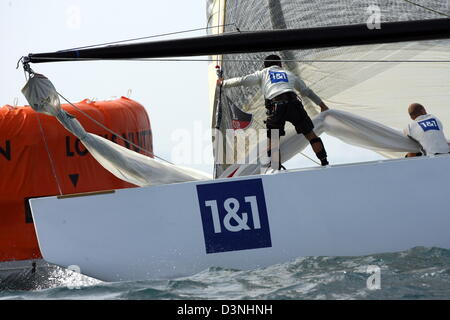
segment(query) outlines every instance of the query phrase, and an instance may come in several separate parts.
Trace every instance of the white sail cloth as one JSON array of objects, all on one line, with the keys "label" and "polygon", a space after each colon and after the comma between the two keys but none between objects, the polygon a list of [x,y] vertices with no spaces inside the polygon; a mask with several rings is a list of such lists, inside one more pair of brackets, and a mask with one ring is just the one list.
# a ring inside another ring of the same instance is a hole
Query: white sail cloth
[{"label": "white sail cloth", "polygon": [[[320,114],[312,119],[315,127],[314,131],[318,135],[326,133],[339,139],[346,143],[357,146],[376,151],[389,158],[396,158],[410,152],[420,152],[420,145],[414,141],[403,135],[401,131],[396,130],[381,124],[347,112],[336,110],[329,110]],[[283,162],[287,161],[306,148],[310,143],[303,135],[297,134],[291,125],[286,131],[286,135],[280,139],[280,149],[281,157]],[[230,176],[234,172],[233,176],[243,176],[261,173],[261,166],[257,164],[240,165],[236,164],[229,167],[222,173],[221,178]],[[267,144],[265,140],[257,146],[263,150]]]},{"label": "white sail cloth", "polygon": [[[450,96],[448,88],[448,76],[450,72],[450,40],[441,40],[388,43],[369,45],[343,46],[330,48],[319,48],[304,50],[289,50],[274,52],[282,58],[284,67],[300,77],[330,108],[349,112],[384,124],[392,128],[404,128],[408,122],[407,109],[410,104],[416,102],[424,105],[427,111],[440,119],[444,124],[444,133],[450,138],[450,114],[447,109]],[[262,30],[300,29],[361,24],[370,26],[375,1],[369,0],[316,0],[306,1],[284,0],[226,0],[209,0],[207,7],[208,26],[220,25],[225,27],[208,29],[209,34],[218,34],[236,32],[236,27],[247,32]],[[226,79],[238,77],[260,70],[264,59],[269,52],[228,54],[213,58],[214,63],[209,65],[211,104],[213,114],[221,116],[214,118],[212,128],[219,127],[223,134],[228,130],[233,128],[233,122],[236,118],[232,111],[236,107],[253,116],[246,130],[258,130],[266,127],[263,122],[266,118],[264,99],[258,87],[235,87],[220,91],[216,90],[215,66],[219,63]],[[381,26],[386,22],[411,21],[443,18],[441,13],[448,14],[450,8],[447,1],[422,0],[421,2],[428,10],[413,5],[407,1],[377,1],[382,9]],[[301,97],[305,109],[311,117],[317,115],[316,106],[307,98]],[[222,176],[230,165],[217,163],[215,168],[217,176]],[[254,144],[244,151],[248,155],[253,148]]]},{"label": "white sail cloth", "polygon": [[165,184],[210,179],[211,177],[201,172],[191,169],[165,163],[143,155],[116,144],[100,136],[85,131],[81,124],[76,119],[61,108],[59,98],[55,88],[47,78],[41,75],[35,75],[29,79],[22,91],[31,106],[35,111],[55,116],[65,128],[81,140],[84,145],[94,158],[106,169],[118,178],[138,186],[144,186]]},{"label": "white sail cloth", "polygon": [[56,116],[66,129],[78,137],[94,158],[106,169],[118,178],[139,186],[144,186],[166,184],[199,180],[211,179],[211,177],[203,173],[191,169],[162,162],[130,150],[114,143],[100,136],[86,132],[79,122],[62,109]]},{"label": "white sail cloth", "polygon": [[42,113],[48,115],[56,116],[61,109],[59,97],[57,92],[50,80],[41,74],[32,74],[24,87],[22,91],[30,105],[36,112]]},{"label": "white sail cloth", "polygon": [[[76,119],[61,108],[57,92],[49,80],[41,75],[32,76],[22,91],[31,106],[35,111],[55,116],[65,128],[79,138],[94,158],[106,169],[120,179],[139,186],[145,186],[211,179],[208,175],[191,169],[162,162],[127,149],[97,135],[85,131],[81,124]],[[326,133],[350,144],[377,151],[388,157],[399,157],[401,153],[420,151],[420,145],[405,136],[400,132],[384,125],[344,111],[334,110],[328,110],[313,118],[316,135]],[[293,127],[289,127],[280,142],[280,150],[283,163],[307,147],[309,143],[304,136],[296,133]],[[228,167],[220,177],[237,176],[243,176],[261,173],[261,166],[257,164],[235,164]],[[265,140],[260,142],[258,147],[265,150],[267,143]]]}]

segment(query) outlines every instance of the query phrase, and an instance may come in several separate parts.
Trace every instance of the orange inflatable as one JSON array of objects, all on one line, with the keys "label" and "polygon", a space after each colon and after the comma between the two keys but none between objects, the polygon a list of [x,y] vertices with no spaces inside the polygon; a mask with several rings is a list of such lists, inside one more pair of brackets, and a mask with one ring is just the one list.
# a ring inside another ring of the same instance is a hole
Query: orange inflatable
[{"label": "orange inflatable", "polygon": [[[76,137],[71,134],[53,117],[36,113],[29,107],[20,107],[16,108],[6,105],[0,109],[0,261],[37,259],[41,257],[38,246],[28,202],[30,198],[54,195],[79,193],[133,187],[135,186],[118,179],[99,165]],[[152,135],[149,118],[143,106],[132,100],[123,97],[113,101],[90,102],[85,100],[75,105],[113,131],[118,133],[135,144],[152,152]],[[95,133],[137,152],[135,147],[103,129],[70,105],[61,105],[64,109],[75,116],[88,132]]]}]

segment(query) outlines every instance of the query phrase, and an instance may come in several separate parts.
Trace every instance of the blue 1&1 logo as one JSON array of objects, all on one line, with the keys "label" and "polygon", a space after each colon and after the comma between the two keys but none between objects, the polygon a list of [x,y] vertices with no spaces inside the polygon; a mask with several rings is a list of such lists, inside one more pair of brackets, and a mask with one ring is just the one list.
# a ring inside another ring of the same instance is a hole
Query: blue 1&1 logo
[{"label": "blue 1&1 logo", "polygon": [[433,119],[422,120],[424,121],[419,121],[418,124],[420,125],[424,132],[431,130],[439,130],[439,128],[438,124],[436,120],[432,118]]},{"label": "blue 1&1 logo", "polygon": [[253,179],[238,181],[197,185],[197,190],[203,226],[206,250],[207,254],[212,253],[271,247],[271,237],[263,188],[261,179]]},{"label": "blue 1&1 logo", "polygon": [[269,71],[269,75],[271,82],[271,83],[288,82],[289,82],[288,78],[287,73],[283,72]]}]

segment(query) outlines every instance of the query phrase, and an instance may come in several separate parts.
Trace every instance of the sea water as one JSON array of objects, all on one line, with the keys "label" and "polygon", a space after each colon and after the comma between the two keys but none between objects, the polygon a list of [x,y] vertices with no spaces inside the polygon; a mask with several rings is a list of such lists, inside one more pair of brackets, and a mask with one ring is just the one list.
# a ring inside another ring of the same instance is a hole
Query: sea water
[{"label": "sea water", "polygon": [[[44,278],[21,280],[29,283],[17,283],[0,291],[0,299],[176,299],[308,299],[450,299],[450,249],[416,247],[402,252],[378,254],[358,257],[303,257],[288,262],[254,270],[237,270],[223,268],[219,266],[213,267],[188,277],[170,280],[149,280],[128,282],[106,283],[61,269],[55,269],[51,275]],[[17,289],[26,284],[33,287],[26,290]]]}]

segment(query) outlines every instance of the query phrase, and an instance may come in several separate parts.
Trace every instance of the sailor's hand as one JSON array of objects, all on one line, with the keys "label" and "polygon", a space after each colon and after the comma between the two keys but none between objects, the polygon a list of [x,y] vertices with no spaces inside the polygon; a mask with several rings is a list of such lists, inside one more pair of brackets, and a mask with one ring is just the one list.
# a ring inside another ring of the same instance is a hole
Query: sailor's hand
[{"label": "sailor's hand", "polygon": [[328,106],[323,102],[319,105],[321,109],[321,113],[322,112],[329,110]]},{"label": "sailor's hand", "polygon": [[218,78],[217,83],[218,86],[222,86],[224,79],[222,78]]}]

